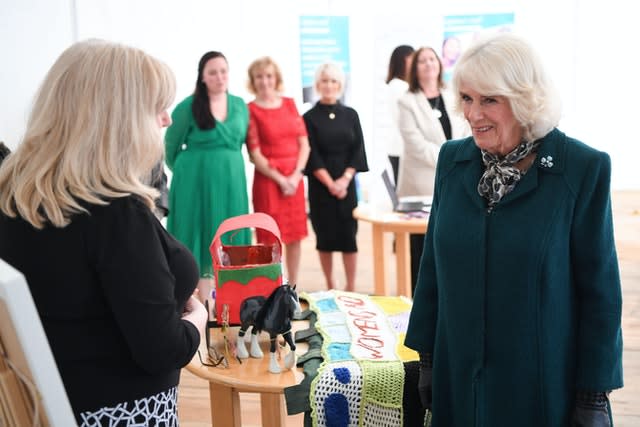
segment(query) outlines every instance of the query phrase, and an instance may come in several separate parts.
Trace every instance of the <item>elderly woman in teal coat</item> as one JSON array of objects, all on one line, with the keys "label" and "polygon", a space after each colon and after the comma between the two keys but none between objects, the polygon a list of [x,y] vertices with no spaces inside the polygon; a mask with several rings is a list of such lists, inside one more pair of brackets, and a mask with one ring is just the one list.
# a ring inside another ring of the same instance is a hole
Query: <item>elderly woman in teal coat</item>
[{"label": "elderly woman in teal coat", "polygon": [[472,130],[472,137],[444,143],[438,159],[434,197],[415,296],[405,343],[421,355],[419,389],[423,405],[431,409],[432,427],[612,426],[609,392],[622,386],[621,293],[610,202],[610,157],[555,129],[560,117],[560,105],[540,61],[528,43],[513,34],[498,34],[477,41],[458,61],[453,79],[460,107]]}]

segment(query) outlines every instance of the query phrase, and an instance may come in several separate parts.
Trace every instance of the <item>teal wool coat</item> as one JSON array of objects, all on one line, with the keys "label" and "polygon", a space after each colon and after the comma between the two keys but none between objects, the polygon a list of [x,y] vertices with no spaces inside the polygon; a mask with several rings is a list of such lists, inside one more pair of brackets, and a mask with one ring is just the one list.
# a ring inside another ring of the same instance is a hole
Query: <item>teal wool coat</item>
[{"label": "teal wool coat", "polygon": [[472,138],[450,141],[442,147],[438,162],[434,198],[406,341],[408,347],[433,354],[433,427],[486,427],[569,426],[576,390],[603,391],[622,387],[621,289],[614,241],[610,197],[610,160],[608,155],[592,149],[556,129],[543,138],[534,164],[516,187],[489,213],[485,199],[477,193],[477,184],[484,170],[480,153]]}]

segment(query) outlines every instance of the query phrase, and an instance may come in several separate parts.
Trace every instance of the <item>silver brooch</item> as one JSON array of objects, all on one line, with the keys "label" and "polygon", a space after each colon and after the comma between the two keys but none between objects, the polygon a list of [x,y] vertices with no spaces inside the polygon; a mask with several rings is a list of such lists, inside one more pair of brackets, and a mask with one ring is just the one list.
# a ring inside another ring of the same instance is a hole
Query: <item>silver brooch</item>
[{"label": "silver brooch", "polygon": [[541,158],[540,162],[543,167],[549,168],[553,167],[553,160],[552,156],[546,156]]}]

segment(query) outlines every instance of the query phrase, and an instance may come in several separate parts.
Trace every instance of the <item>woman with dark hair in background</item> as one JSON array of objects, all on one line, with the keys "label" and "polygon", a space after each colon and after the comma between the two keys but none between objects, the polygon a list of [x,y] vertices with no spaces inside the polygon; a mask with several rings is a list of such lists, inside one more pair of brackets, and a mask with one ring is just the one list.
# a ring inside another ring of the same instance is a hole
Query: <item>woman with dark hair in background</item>
[{"label": "woman with dark hair in background", "polygon": [[398,129],[398,99],[409,89],[408,80],[408,73],[414,48],[408,45],[400,45],[394,49],[389,60],[388,71],[385,82],[387,86],[388,97],[387,103],[391,120],[388,127],[385,127],[386,132],[383,133],[383,138],[387,145],[387,154],[393,170],[394,182],[397,186],[400,157],[403,150],[403,144],[402,137]]},{"label": "woman with dark hair in background", "polygon": [[[462,116],[454,111],[453,94],[447,90],[442,76],[443,68],[440,59],[433,48],[421,47],[414,53],[409,72],[409,90],[398,101],[399,114],[398,118],[399,128],[404,142],[402,160],[400,165],[397,192],[399,197],[416,196],[433,196],[433,191],[436,164],[440,148],[445,141],[452,138],[459,138],[469,134],[469,129]],[[424,238],[424,234],[412,234],[410,238],[411,257],[412,291],[415,287]]]},{"label": "woman with dark hair in background", "polygon": [[[200,60],[194,93],[177,105],[172,114],[173,124],[166,130],[165,143],[166,163],[173,173],[169,196],[169,214],[167,220],[167,229],[191,250],[197,260],[200,271],[199,293],[202,300],[210,297],[213,284],[212,259],[208,249],[220,223],[230,217],[245,214],[249,211],[244,159],[241,151],[246,138],[249,116],[245,102],[240,98],[228,93],[228,64],[224,54],[212,51],[204,54]],[[232,238],[233,245],[246,245],[251,243],[250,230],[239,230]],[[230,238],[223,235],[223,243],[231,243]]]}]

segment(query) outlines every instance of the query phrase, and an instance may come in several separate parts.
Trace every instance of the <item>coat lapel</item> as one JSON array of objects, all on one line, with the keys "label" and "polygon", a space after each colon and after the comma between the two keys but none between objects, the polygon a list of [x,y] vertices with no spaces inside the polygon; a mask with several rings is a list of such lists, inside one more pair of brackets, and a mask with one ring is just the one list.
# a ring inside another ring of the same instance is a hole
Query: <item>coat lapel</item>
[{"label": "coat lapel", "polygon": [[535,190],[542,176],[547,173],[556,174],[562,173],[564,169],[564,154],[561,148],[564,138],[564,134],[555,128],[543,138],[534,163],[521,181],[516,186],[513,191],[505,196],[501,202],[503,204],[508,204],[522,197]]},{"label": "coat lapel", "polygon": [[482,209],[486,209],[486,204],[484,200],[479,194],[477,190],[477,186],[484,169],[481,158],[480,151],[475,144],[473,138],[469,137],[463,145],[461,145],[455,157],[455,162],[459,165],[464,164],[465,169],[464,173],[463,184],[466,193],[475,205]]},{"label": "coat lapel", "polygon": [[[498,205],[506,205],[522,197],[535,190],[538,185],[538,172],[537,168],[532,166],[522,178],[521,180],[515,187],[511,192],[504,196]],[[537,162],[537,156],[536,159]]]},{"label": "coat lapel", "polygon": [[[514,189],[501,200],[501,205],[510,203],[528,194],[536,189],[540,180],[545,173],[560,174],[564,172],[565,161],[563,148],[566,138],[565,134],[555,128],[544,137],[533,165]],[[477,186],[484,169],[481,157],[480,151],[475,144],[472,137],[469,137],[465,144],[461,145],[455,157],[456,164],[466,163],[463,184],[466,193],[479,208],[486,209],[486,203],[477,190]]]},{"label": "coat lapel", "polygon": [[440,123],[436,117],[425,95],[421,92],[413,93],[415,102],[417,107],[417,119],[423,135],[429,140],[433,140],[433,131],[438,134],[437,141],[445,141],[445,136]]}]

